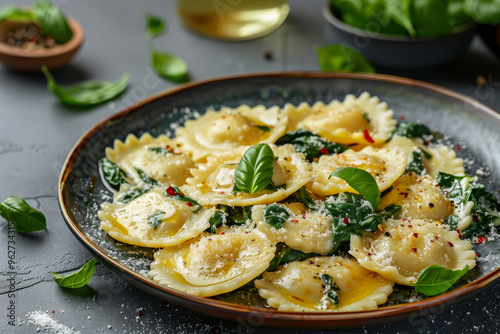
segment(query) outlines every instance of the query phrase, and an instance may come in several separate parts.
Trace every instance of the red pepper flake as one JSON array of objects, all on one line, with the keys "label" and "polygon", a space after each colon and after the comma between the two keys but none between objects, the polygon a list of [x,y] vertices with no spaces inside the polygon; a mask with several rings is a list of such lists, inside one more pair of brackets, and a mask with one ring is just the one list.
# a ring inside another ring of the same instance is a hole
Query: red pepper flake
[{"label": "red pepper flake", "polygon": [[176,196],[177,194],[177,192],[170,186],[169,186],[166,191],[167,191],[167,194],[171,196]]},{"label": "red pepper flake", "polygon": [[459,238],[461,238],[461,233],[457,228],[456,232],[457,231]]},{"label": "red pepper flake", "polygon": [[450,247],[454,247],[454,244],[450,242],[448,242],[448,243]]},{"label": "red pepper flake", "polygon": [[224,235],[225,233],[226,232],[221,232],[220,235]]},{"label": "red pepper flake", "polygon": [[369,143],[375,143],[374,139],[371,137],[368,131],[368,129],[366,129],[363,131],[364,137]]},{"label": "red pepper flake", "polygon": [[302,212],[302,218],[305,219],[306,217],[306,213],[304,212]]},{"label": "red pepper flake", "polygon": [[145,314],[144,313],[142,309],[139,309],[138,312],[139,317],[141,317]]},{"label": "red pepper flake", "polygon": [[400,220],[405,221],[407,220],[404,218]]},{"label": "red pepper flake", "polygon": [[398,118],[401,120],[405,120],[405,116],[403,115],[402,115]]},{"label": "red pepper flake", "polygon": [[327,154],[325,155],[329,154],[329,152],[326,148],[322,148],[320,151],[321,154]]},{"label": "red pepper flake", "polygon": [[456,151],[460,150],[461,148],[462,147],[458,145],[454,147],[453,150]]},{"label": "red pepper flake", "polygon": [[245,231],[245,234],[248,234],[249,232],[250,231]]},{"label": "red pepper flake", "polygon": [[409,228],[412,228],[412,225],[408,225]]},{"label": "red pepper flake", "polygon": [[307,263],[310,264],[314,264],[314,261],[310,260],[308,260]]},{"label": "red pepper flake", "polygon": [[55,310],[53,310],[52,313],[55,313]]},{"label": "red pepper flake", "polygon": [[411,248],[411,251],[416,252],[417,252],[417,248]]},{"label": "red pepper flake", "polygon": [[290,220],[294,223],[298,223],[298,220]]},{"label": "red pepper flake", "polygon": [[223,195],[226,193],[224,191],[220,191],[220,194]]},{"label": "red pepper flake", "polygon": [[479,218],[477,214],[475,212],[473,215],[473,219],[477,224],[479,222]]},{"label": "red pepper flake", "polygon": [[479,257],[481,255],[478,253],[476,253],[476,257]]},{"label": "red pepper flake", "polygon": [[482,244],[486,239],[486,237],[482,236],[483,237],[479,237],[477,240],[477,243],[480,244]]},{"label": "red pepper flake", "polygon": [[438,236],[435,236],[435,239],[438,240]]},{"label": "red pepper flake", "polygon": [[416,238],[418,238],[418,233],[413,233],[413,236]]},{"label": "red pepper flake", "polygon": [[344,219],[344,224],[348,224],[349,223],[349,219],[350,218],[346,217]]},{"label": "red pepper flake", "polygon": [[187,205],[191,207],[193,207],[193,203],[189,202],[186,202]]},{"label": "red pepper flake", "polygon": [[198,244],[195,246],[198,247],[200,245]]}]

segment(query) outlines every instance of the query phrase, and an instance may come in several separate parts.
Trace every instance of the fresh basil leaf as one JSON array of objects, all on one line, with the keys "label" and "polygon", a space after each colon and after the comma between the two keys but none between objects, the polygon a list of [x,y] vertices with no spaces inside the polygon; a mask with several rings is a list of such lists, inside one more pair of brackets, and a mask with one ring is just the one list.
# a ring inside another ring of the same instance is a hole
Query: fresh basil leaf
[{"label": "fresh basil leaf", "polygon": [[274,153],[269,145],[264,143],[260,143],[251,147],[245,152],[238,165],[234,173],[234,182],[239,190],[247,193],[252,194],[263,189],[271,183],[273,174],[273,167],[275,159]]},{"label": "fresh basil leaf", "polygon": [[188,70],[188,66],[185,61],[178,57],[172,54],[159,52],[150,44],[150,51],[151,63],[156,73],[162,77],[177,83],[184,83],[189,81]]},{"label": "fresh basil leaf", "polygon": [[397,126],[395,131],[393,135],[398,136],[410,138],[421,138],[432,134],[428,127],[422,124],[413,122],[400,122]]},{"label": "fresh basil leaf", "polygon": [[77,272],[67,275],[62,275],[52,272],[51,273],[55,282],[59,285],[64,288],[78,288],[82,287],[86,285],[93,275],[95,270],[95,259],[93,258],[81,267]]},{"label": "fresh basil leaf", "polygon": [[119,168],[119,166],[106,158],[102,158],[98,161],[99,171],[102,179],[108,183],[110,187],[116,190],[119,190],[121,183],[128,183],[126,179],[128,175],[124,171]]},{"label": "fresh basil leaf", "polygon": [[11,195],[2,202],[0,204],[0,214],[18,233],[27,233],[44,230],[46,229],[46,219],[43,213],[33,208],[21,198],[16,196]]},{"label": "fresh basil leaf", "polygon": [[420,149],[417,149],[413,151],[411,156],[408,160],[406,168],[405,173],[413,172],[417,174],[418,175],[422,175],[426,173],[426,170],[423,163],[422,154]]},{"label": "fresh basil leaf", "polygon": [[164,33],[166,26],[165,22],[164,21],[161,17],[155,16],[148,13],[146,13],[146,36],[149,40],[150,39],[157,37]]},{"label": "fresh basil leaf", "polygon": [[20,21],[33,21],[34,19],[34,15],[33,11],[29,10],[26,10],[18,6],[12,5],[8,5],[3,7],[0,9],[0,22],[5,21],[3,20]]},{"label": "fresh basil leaf", "polygon": [[343,167],[333,171],[330,175],[329,178],[333,176],[338,177],[345,181],[355,190],[368,201],[372,206],[373,210],[376,210],[380,202],[380,190],[374,178],[371,174],[364,170],[358,168],[352,167]]},{"label": "fresh basil leaf", "polygon": [[341,153],[348,149],[348,147],[341,144],[335,143],[321,137],[306,130],[300,129],[286,134],[279,139],[275,144],[279,146],[286,144],[290,144],[295,148],[296,152],[303,153],[308,161],[312,162],[318,159],[322,155],[326,154],[328,155]]},{"label": "fresh basil leaf", "polygon": [[117,82],[97,81],[93,80],[80,83],[67,88],[63,88],[58,85],[48,70],[46,66],[42,66],[42,70],[47,80],[49,89],[62,103],[75,106],[87,107],[97,105],[115,98],[122,94],[126,89],[129,78],[128,74],[123,75]]},{"label": "fresh basil leaf", "polygon": [[376,72],[372,64],[360,53],[348,47],[341,45],[330,45],[328,46],[316,48],[319,66],[322,71],[333,71],[374,73]]},{"label": "fresh basil leaf", "polygon": [[405,28],[410,36],[416,36],[416,32],[413,26],[412,20],[410,12],[412,0],[385,0],[386,10],[391,19],[401,26]]},{"label": "fresh basil leaf", "polygon": [[148,176],[145,172],[140,169],[136,167],[134,167],[139,177],[143,182],[152,186],[158,185],[158,182],[154,179]]},{"label": "fresh basil leaf", "polygon": [[35,19],[40,26],[41,30],[46,34],[54,38],[55,41],[60,44],[63,44],[69,41],[72,37],[73,33],[61,11],[51,3],[45,0],[40,0],[35,2],[33,10]]},{"label": "fresh basil leaf", "polygon": [[193,199],[187,196],[183,193],[181,189],[174,185],[172,185],[167,188],[163,193],[165,196],[170,197],[174,199],[182,201],[187,202],[187,204],[193,208],[193,212],[197,212],[201,210],[202,206],[197,202]]},{"label": "fresh basil leaf", "polygon": [[304,260],[313,256],[317,256],[319,254],[311,253],[304,253],[300,251],[292,249],[280,242],[277,246],[276,254],[266,271],[272,271],[276,269],[280,265],[291,262],[296,260],[300,261]]},{"label": "fresh basil leaf", "polygon": [[151,186],[150,185],[146,185],[142,187],[132,187],[122,192],[120,192],[116,199],[116,203],[126,204],[146,193],[151,190]]},{"label": "fresh basil leaf", "polygon": [[[461,25],[471,21],[471,17],[465,13],[465,2],[467,1],[461,0],[448,0],[447,14],[447,18],[448,24],[452,27],[457,27]],[[474,0],[475,3],[478,0]]]},{"label": "fresh basil leaf", "polygon": [[500,24],[500,0],[465,0],[463,6],[464,12],[468,15],[475,21],[482,24],[489,24],[496,25]]},{"label": "fresh basil leaf", "polygon": [[160,210],[158,210],[147,217],[147,223],[152,226],[154,230],[156,230],[158,226],[162,223],[165,216],[165,212]]},{"label": "fresh basil leaf", "polygon": [[325,206],[332,218],[334,230],[332,254],[342,243],[350,240],[350,235],[357,235],[363,231],[374,232],[382,222],[382,217],[374,212],[372,205],[365,199],[357,194],[349,193],[341,193],[327,198],[325,202]]},{"label": "fresh basil leaf", "polygon": [[264,210],[264,213],[263,217],[264,221],[274,228],[278,229],[282,228],[282,224],[289,218],[289,214],[287,210],[283,207],[279,205],[275,204],[267,206]]},{"label": "fresh basil leaf", "polygon": [[442,293],[446,291],[461,277],[467,273],[470,267],[467,264],[464,269],[454,271],[443,267],[438,265],[432,265],[421,271],[416,282],[412,284],[416,291],[427,296],[434,296]]}]

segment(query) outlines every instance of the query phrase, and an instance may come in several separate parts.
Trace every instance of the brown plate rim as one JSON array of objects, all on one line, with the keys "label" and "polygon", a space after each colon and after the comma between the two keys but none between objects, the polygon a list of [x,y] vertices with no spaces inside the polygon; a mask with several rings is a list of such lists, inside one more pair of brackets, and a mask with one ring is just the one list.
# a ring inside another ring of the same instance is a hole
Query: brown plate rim
[{"label": "brown plate rim", "polygon": [[[139,287],[148,286],[156,290],[162,296],[171,296],[172,301],[179,303],[179,299],[186,301],[179,304],[215,316],[234,319],[239,316],[245,319],[258,314],[265,325],[274,326],[297,327],[301,322],[307,321],[301,325],[310,328],[329,328],[351,326],[359,326],[391,321],[387,318],[397,318],[408,317],[414,312],[443,304],[451,304],[470,296],[500,280],[500,267],[485,276],[452,291],[416,302],[383,307],[372,310],[336,313],[324,313],[306,312],[302,313],[284,312],[273,309],[266,309],[239,305],[204,297],[193,296],[161,285],[147,278],[128,268],[106,254],[90,240],[85,235],[71,218],[69,206],[65,199],[65,185],[74,163],[83,145],[90,136],[105,124],[122,117],[139,108],[158,99],[200,86],[220,82],[233,80],[263,78],[320,78],[380,81],[415,87],[450,97],[471,105],[481,110],[486,116],[500,120],[500,115],[491,108],[465,95],[440,86],[417,80],[382,74],[352,73],[330,73],[307,71],[268,72],[228,75],[187,83],[155,94],[132,106],[97,123],[83,134],[70,151],[61,170],[58,186],[58,200],[61,212],[66,223],[74,235],[102,261],[123,276],[132,283],[135,279]],[[216,309],[224,312],[215,313]]]}]

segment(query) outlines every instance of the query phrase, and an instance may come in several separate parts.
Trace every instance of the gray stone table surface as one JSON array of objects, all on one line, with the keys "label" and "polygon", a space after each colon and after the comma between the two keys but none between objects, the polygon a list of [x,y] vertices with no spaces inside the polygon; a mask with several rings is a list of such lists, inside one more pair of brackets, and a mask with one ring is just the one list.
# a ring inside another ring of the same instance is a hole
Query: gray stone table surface
[{"label": "gray stone table surface", "polygon": [[[177,54],[189,63],[192,79],[198,80],[227,74],[287,70],[318,70],[314,46],[326,44],[321,13],[323,0],[292,0],[290,14],[283,26],[269,35],[252,41],[235,43],[212,40],[192,33],[183,27],[176,14],[174,1],[156,0],[137,1],[129,0],[56,0],[64,12],[78,20],[84,26],[86,37],[84,46],[72,63],[53,74],[64,85],[91,78],[114,80],[127,71],[131,76],[129,90],[117,100],[86,111],[77,110],[61,105],[47,90],[44,76],[13,72],[0,65],[0,201],[12,194],[22,197],[47,216],[47,231],[30,236],[15,234],[15,276],[7,268],[7,251],[8,229],[5,221],[0,218],[0,333],[68,332],[99,333],[320,333],[320,331],[265,329],[257,323],[235,323],[207,317],[155,298],[115,277],[103,266],[97,265],[95,275],[85,289],[76,291],[62,289],[52,281],[49,271],[64,273],[79,267],[90,259],[90,255],[68,230],[59,211],[56,194],[57,182],[61,167],[71,147],[89,127],[152,94],[173,87],[173,83],[157,78],[149,68],[147,43],[144,37],[144,10],[163,17],[168,21],[168,32],[155,41],[157,48]],[[381,326],[351,329],[347,332],[384,333],[435,333],[498,332],[500,325],[500,284],[487,289],[471,300],[452,307],[416,313],[411,319]],[[500,110],[500,61],[476,38],[466,52],[451,63],[434,68],[416,71],[395,71],[382,69],[378,72],[399,75],[431,82],[458,91]],[[15,326],[8,325],[9,306],[13,300],[15,304]],[[19,0],[0,0],[0,7],[11,3],[28,4]],[[481,75],[487,80],[483,86],[476,86],[476,78]],[[265,52],[273,53],[273,60],[265,60]]]}]

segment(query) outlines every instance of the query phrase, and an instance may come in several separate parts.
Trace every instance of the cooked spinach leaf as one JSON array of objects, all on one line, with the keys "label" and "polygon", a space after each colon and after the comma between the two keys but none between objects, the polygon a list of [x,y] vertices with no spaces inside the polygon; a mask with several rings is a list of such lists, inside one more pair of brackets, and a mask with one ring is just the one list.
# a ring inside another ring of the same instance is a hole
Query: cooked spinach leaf
[{"label": "cooked spinach leaf", "polygon": [[165,216],[165,212],[160,210],[158,210],[147,217],[147,223],[152,226],[155,231],[161,223],[162,223]]},{"label": "cooked spinach leaf", "polygon": [[154,179],[150,177],[142,170],[136,167],[134,167],[140,179],[145,183],[152,186],[158,185],[158,182]]},{"label": "cooked spinach leaf", "polygon": [[119,190],[121,183],[128,183],[126,179],[128,175],[115,163],[111,161],[106,158],[101,158],[98,162],[99,172],[102,179],[109,184],[110,187],[116,190]]},{"label": "cooked spinach leaf", "polygon": [[167,155],[172,154],[173,154],[173,149],[172,149],[168,147],[150,147],[149,146],[148,151],[151,151],[157,154]]},{"label": "cooked spinach leaf", "polygon": [[228,220],[227,206],[223,205],[219,205],[216,210],[216,211],[209,220],[210,228],[209,226],[208,231],[211,233],[215,233],[218,227],[226,223]]},{"label": "cooked spinach leaf", "polygon": [[274,228],[278,229],[282,228],[283,223],[289,218],[289,214],[287,210],[287,209],[282,206],[275,204],[273,204],[268,206],[264,209],[264,213],[263,217],[264,221]]},{"label": "cooked spinach leaf", "polygon": [[304,253],[300,251],[292,249],[287,246],[283,243],[279,243],[277,246],[276,254],[266,271],[272,271],[276,269],[280,265],[291,262],[296,260],[301,261],[314,256],[316,256],[319,254],[311,253]]},{"label": "cooked spinach leaf", "polygon": [[410,138],[421,138],[432,134],[429,128],[422,124],[413,122],[399,122],[393,135],[398,136]]},{"label": "cooked spinach leaf", "polygon": [[182,201],[187,202],[187,205],[191,206],[193,208],[193,212],[197,212],[202,209],[202,206],[197,202],[193,199],[185,195],[177,186],[173,185],[171,186],[170,186],[165,190],[163,192],[164,195],[171,198]]},{"label": "cooked spinach leaf", "polygon": [[457,280],[468,272],[470,266],[466,265],[463,270],[450,270],[438,265],[432,265],[421,271],[416,282],[412,284],[416,291],[427,296],[434,296],[442,293],[448,290]]},{"label": "cooked spinach leaf", "polygon": [[296,152],[303,153],[308,161],[311,162],[318,159],[321,155],[327,154],[328,155],[341,153],[348,149],[348,147],[341,144],[335,143],[310,132],[310,131],[300,129],[286,134],[279,139],[275,144],[279,146],[286,144],[290,144],[295,147]]},{"label": "cooked spinach leaf", "polygon": [[116,200],[117,203],[126,204],[151,190],[152,186],[147,184],[142,187],[131,187],[126,190],[122,192],[118,193]]},{"label": "cooked spinach leaf", "polygon": [[310,196],[305,187],[301,187],[297,193],[299,200],[308,208],[312,210],[316,210],[319,208],[318,207],[314,201],[314,200],[311,195]]},{"label": "cooked spinach leaf", "polygon": [[426,170],[424,166],[422,157],[422,153],[420,149],[417,149],[413,151],[411,156],[407,163],[405,173],[413,172],[420,176],[426,173]]},{"label": "cooked spinach leaf", "polygon": [[337,291],[340,291],[340,289],[330,275],[324,273],[320,275],[320,277],[325,286],[324,291],[324,295],[319,304],[327,302],[331,303],[334,307],[337,307],[339,302],[339,297]]},{"label": "cooked spinach leaf", "polygon": [[25,201],[19,197],[11,195],[2,202],[0,204],[0,214],[18,233],[27,233],[44,230],[46,229],[46,219],[43,213],[33,208]]},{"label": "cooked spinach leaf", "polygon": [[234,207],[228,206],[227,209],[230,221],[230,223],[235,224],[243,224],[245,223],[249,220],[251,220],[252,206],[239,207],[237,206]]}]

